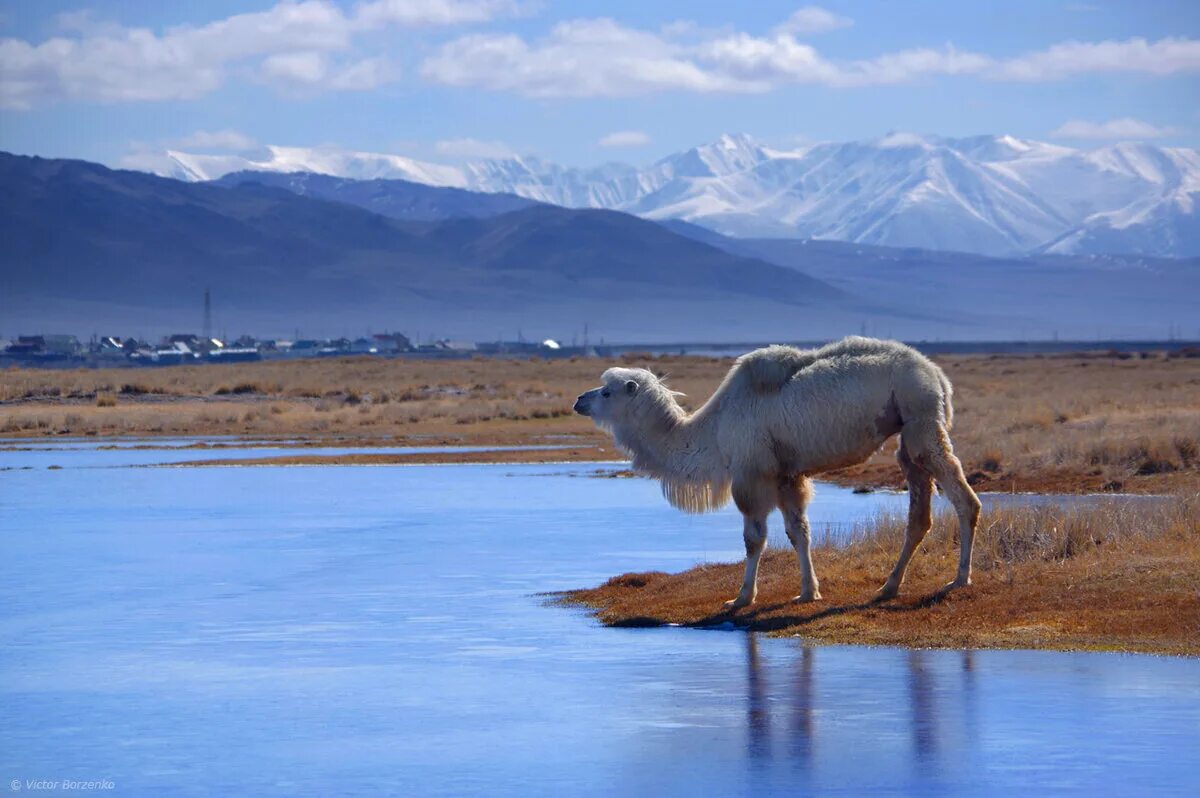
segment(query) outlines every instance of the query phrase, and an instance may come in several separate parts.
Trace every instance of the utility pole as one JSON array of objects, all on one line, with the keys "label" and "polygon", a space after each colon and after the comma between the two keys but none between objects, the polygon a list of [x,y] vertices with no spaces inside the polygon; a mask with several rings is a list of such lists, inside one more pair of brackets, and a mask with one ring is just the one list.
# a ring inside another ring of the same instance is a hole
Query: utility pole
[{"label": "utility pole", "polygon": [[210,291],[206,288],[204,294],[203,329],[203,337],[207,343],[212,337],[212,316]]}]

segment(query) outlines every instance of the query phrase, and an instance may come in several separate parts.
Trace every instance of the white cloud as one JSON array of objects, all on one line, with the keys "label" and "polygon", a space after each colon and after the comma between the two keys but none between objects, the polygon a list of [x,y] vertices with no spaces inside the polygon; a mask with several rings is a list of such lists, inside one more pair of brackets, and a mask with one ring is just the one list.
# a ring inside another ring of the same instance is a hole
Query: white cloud
[{"label": "white cloud", "polygon": [[435,143],[435,151],[439,154],[456,158],[471,158],[502,159],[514,157],[515,153],[512,148],[502,142],[492,141],[483,141],[471,138],[460,138],[458,139],[442,140]]},{"label": "white cloud", "polygon": [[854,61],[834,61],[794,36],[806,20],[811,29],[819,17],[810,6],[765,37],[741,32],[707,31],[677,22],[655,32],[626,27],[610,19],[574,20],[558,24],[541,40],[527,40],[515,34],[477,34],[449,41],[422,64],[421,74],[430,81],[448,85],[478,87],[538,98],[624,97],[668,91],[709,92],[764,92],[791,82],[842,88],[908,83],[935,76],[964,76],[1003,81],[1052,81],[1092,73],[1123,72],[1163,75],[1200,69],[1200,41],[1180,38],[1094,42],[1064,42],[1040,51],[1005,59],[955,48],[952,44],[896,51]]},{"label": "white cloud", "polygon": [[1071,41],[1058,44],[1045,50],[1000,62],[993,76],[999,79],[1026,81],[1042,81],[1057,80],[1081,74],[1096,73],[1129,72],[1162,75],[1200,69],[1200,41],[1180,38],[1166,38],[1151,42],[1143,38],[1133,38],[1124,41],[1081,42]]},{"label": "white cloud", "polygon": [[362,91],[369,90],[398,79],[400,72],[398,68],[385,58],[371,57],[341,64],[331,72],[323,87],[342,91]]},{"label": "white cloud", "polygon": [[72,13],[59,16],[60,35],[36,44],[17,38],[0,38],[0,108],[21,109],[58,100],[125,102],[196,98],[218,88],[233,67],[261,65],[264,78],[290,84],[298,83],[335,90],[368,88],[393,78],[395,73],[382,58],[366,58],[333,65],[324,54],[348,51],[359,34],[392,26],[446,25],[486,20],[513,7],[503,0],[379,0],[360,4],[347,11],[330,0],[286,1],[259,12],[238,14],[200,26],[176,26],[159,32],[98,21],[89,13]]},{"label": "white cloud", "polygon": [[597,142],[599,146],[606,148],[630,148],[646,146],[651,140],[649,135],[644,132],[635,130],[613,132],[604,136]]},{"label": "white cloud", "polygon": [[613,97],[646,94],[673,89],[699,92],[755,90],[750,84],[705,68],[689,58],[684,46],[654,33],[624,27],[610,19],[568,21],[555,26],[548,36],[532,45],[515,34],[477,34],[450,41],[422,64],[421,72],[428,80],[448,85],[481,87],[541,98],[572,97]]},{"label": "white cloud", "polygon": [[250,137],[238,131],[230,129],[211,131],[199,130],[178,140],[178,146],[186,148],[192,148],[240,151],[251,149],[256,146],[256,142]]},{"label": "white cloud", "polygon": [[697,53],[698,57],[713,68],[744,83],[766,87],[778,82],[819,83],[831,83],[837,79],[839,68],[826,60],[810,45],[799,43],[790,35],[782,34],[769,38],[760,38],[741,33],[704,44]]},{"label": "white cloud", "polygon": [[326,56],[322,52],[308,51],[276,54],[265,58],[261,65],[262,73],[267,79],[296,84],[317,84],[325,78],[328,69]]},{"label": "white cloud", "polygon": [[1160,127],[1133,118],[1126,117],[1113,119],[1100,123],[1083,120],[1069,120],[1050,133],[1051,137],[1071,139],[1114,139],[1135,140],[1161,138],[1177,134],[1178,130],[1170,126]]},{"label": "white cloud", "polygon": [[359,4],[356,8],[356,20],[364,26],[380,26],[393,24],[409,27],[437,25],[450,25],[488,21],[498,16],[515,14],[520,11],[516,3],[509,0],[378,0]]},{"label": "white cloud", "polygon": [[853,26],[853,20],[838,15],[819,6],[806,6],[797,10],[784,22],[775,28],[775,32],[786,34],[801,35],[816,34]]}]

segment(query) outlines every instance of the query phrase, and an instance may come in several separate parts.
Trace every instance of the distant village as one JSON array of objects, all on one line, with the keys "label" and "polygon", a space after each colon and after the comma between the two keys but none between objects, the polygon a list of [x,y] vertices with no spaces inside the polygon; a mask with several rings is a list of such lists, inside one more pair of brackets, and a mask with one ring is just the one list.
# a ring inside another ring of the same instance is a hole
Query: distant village
[{"label": "distant village", "polygon": [[73,334],[20,335],[13,339],[0,338],[0,367],[11,365],[66,368],[71,367],[158,366],[256,361],[261,360],[357,356],[447,358],[481,356],[533,356],[552,357],[591,356],[602,354],[593,346],[564,346],[551,339],[533,342],[523,341],[470,342],[444,339],[424,344],[415,344],[402,333],[382,333],[351,339],[258,339],[247,335],[228,341],[194,334],[182,333],[168,336],[156,343],[137,339],[95,335],[91,340],[81,341]]},{"label": "distant village", "polygon": [[[132,366],[149,367],[313,358],[350,357],[462,359],[476,357],[558,358],[581,357],[610,357],[631,352],[647,354],[688,354],[731,357],[765,344],[748,342],[647,344],[589,344],[585,334],[583,345],[561,344],[554,339],[476,342],[446,338],[418,344],[402,333],[379,333],[356,338],[312,339],[260,339],[247,335],[231,340],[187,333],[173,334],[155,343],[130,337],[94,336],[86,342],[67,334],[20,335],[11,340],[0,336],[0,367],[87,368]],[[1174,339],[1154,341],[1123,340],[1053,341],[914,341],[908,342],[926,354],[1046,354],[1072,352],[1104,353],[1106,357],[1148,357],[1151,352],[1165,352],[1170,357],[1200,357],[1200,342]],[[817,346],[823,341],[792,342],[801,346]]]}]

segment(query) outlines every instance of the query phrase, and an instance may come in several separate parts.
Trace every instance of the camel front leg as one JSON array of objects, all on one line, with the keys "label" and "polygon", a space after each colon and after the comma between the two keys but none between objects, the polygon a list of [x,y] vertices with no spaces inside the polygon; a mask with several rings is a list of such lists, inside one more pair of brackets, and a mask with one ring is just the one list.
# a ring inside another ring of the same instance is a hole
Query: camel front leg
[{"label": "camel front leg", "polygon": [[811,534],[806,512],[807,505],[812,495],[811,481],[804,477],[793,480],[785,480],[780,487],[780,509],[784,518],[787,535],[796,551],[799,562],[801,579],[801,594],[795,597],[794,601],[803,602],[817,601],[822,598],[811,555]]},{"label": "camel front leg", "polygon": [[736,598],[726,602],[724,606],[728,609],[735,609],[752,604],[756,596],[756,586],[759,563],[767,541],[767,525],[765,516],[759,517],[744,514],[744,530],[743,534],[746,552],[745,574],[741,590]]}]

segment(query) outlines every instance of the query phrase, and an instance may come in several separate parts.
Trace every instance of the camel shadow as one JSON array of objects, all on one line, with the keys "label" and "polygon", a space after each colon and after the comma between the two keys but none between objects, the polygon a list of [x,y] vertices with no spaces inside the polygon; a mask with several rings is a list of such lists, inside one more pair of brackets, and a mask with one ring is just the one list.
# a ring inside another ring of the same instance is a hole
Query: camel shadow
[{"label": "camel shadow", "polygon": [[[695,627],[717,626],[729,623],[757,631],[772,631],[811,624],[824,619],[863,611],[876,610],[893,613],[912,612],[928,609],[944,602],[952,592],[946,588],[940,588],[913,601],[873,598],[863,602],[841,604],[826,607],[815,612],[778,615],[770,615],[780,610],[801,606],[789,601],[758,605],[749,608],[725,609],[688,624]],[[646,616],[626,621],[636,621],[638,626],[666,625],[667,621]]]}]

